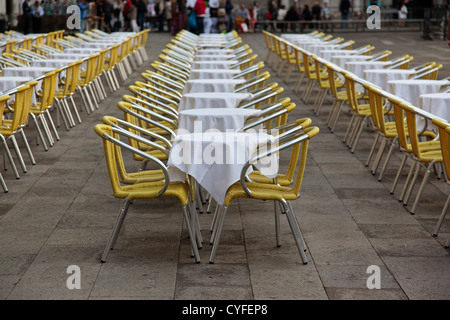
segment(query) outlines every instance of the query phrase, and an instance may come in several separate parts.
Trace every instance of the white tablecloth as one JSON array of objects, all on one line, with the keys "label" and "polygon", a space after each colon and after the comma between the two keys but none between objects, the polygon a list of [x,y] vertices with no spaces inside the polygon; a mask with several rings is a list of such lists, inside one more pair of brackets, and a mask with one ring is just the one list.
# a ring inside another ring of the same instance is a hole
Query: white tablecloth
[{"label": "white tablecloth", "polygon": [[6,68],[2,70],[3,77],[30,77],[34,79],[39,77],[49,72],[54,70],[56,68],[42,67],[12,67],[10,68]]},{"label": "white tablecloth", "polygon": [[344,69],[345,69],[352,73],[361,78],[364,78],[364,70],[378,69],[382,69],[387,66],[388,66],[392,63],[391,62],[385,61],[352,61],[350,62],[346,62],[345,65]]},{"label": "white tablecloth", "polygon": [[333,50],[326,49],[328,50],[321,50],[319,54],[317,55],[319,56],[326,60],[331,62],[331,57],[337,55],[351,55],[356,53],[358,51],[354,50],[336,49],[331,49]]},{"label": "white tablecloth", "polygon": [[[207,133],[196,133],[177,136],[173,141],[173,143],[168,161],[169,173],[171,181],[185,181],[186,174],[192,177],[204,188],[208,191],[211,195],[219,204],[223,204],[227,189],[233,184],[240,180],[241,171],[248,160],[253,158],[256,154],[258,146],[265,146],[269,141],[273,141],[275,137],[262,133],[255,133],[209,132]],[[278,171],[278,160],[276,155],[272,155],[266,162],[254,164],[263,174],[271,178],[275,177]],[[251,168],[247,173],[251,172]]]},{"label": "white tablecloth", "polygon": [[371,70],[364,70],[364,79],[380,87],[384,90],[388,90],[388,81],[393,80],[405,80],[417,73],[413,70],[394,69],[390,70],[380,69],[373,69]]},{"label": "white tablecloth", "polygon": [[236,61],[218,60],[214,60],[216,61],[194,61],[192,64],[192,69],[217,69],[217,72],[221,72],[223,68],[224,69],[235,69],[236,67],[232,68],[232,65],[236,64]]},{"label": "white tablecloth", "polygon": [[450,122],[450,93],[430,93],[428,94],[424,94],[420,95],[419,100],[419,107],[424,110],[438,117]]},{"label": "white tablecloth", "polygon": [[[1,78],[0,76],[0,94],[5,92],[20,85],[32,80],[32,78],[30,77],[6,77],[2,76]],[[34,94],[32,97],[32,103],[36,103],[36,97]],[[11,101],[14,101],[14,95],[10,96]]]},{"label": "white tablecloth", "polygon": [[98,49],[80,48],[68,48],[64,50],[64,53],[69,54],[81,54],[90,55],[92,54],[101,51]]},{"label": "white tablecloth", "polygon": [[210,61],[231,60],[235,58],[235,55],[229,54],[200,54],[195,56],[194,61]]},{"label": "white tablecloth", "polygon": [[196,55],[212,55],[216,54],[221,55],[232,54],[234,50],[230,49],[226,49],[208,48],[201,48],[196,51]]},{"label": "white tablecloth", "polygon": [[191,69],[189,78],[190,80],[201,79],[231,79],[235,76],[239,74],[242,70],[234,69],[217,70],[215,69]]},{"label": "white tablecloth", "polygon": [[242,101],[251,100],[253,97],[253,95],[248,93],[240,93],[218,92],[203,92],[201,93],[192,93],[184,94],[179,104],[178,109],[180,112],[184,110],[194,109],[211,108],[236,108]]},{"label": "white tablecloth", "polygon": [[34,60],[31,62],[31,66],[34,67],[42,67],[51,68],[55,69],[64,67],[73,62],[78,60],[70,59],[46,59],[44,60]]},{"label": "white tablecloth", "polygon": [[242,128],[245,122],[249,117],[258,115],[261,110],[249,109],[244,109],[236,108],[232,109],[228,108],[216,108],[212,109],[207,108],[203,109],[193,109],[181,111],[179,114],[178,125],[178,134],[185,133],[199,133],[211,130],[217,130],[225,133],[228,130],[236,131]]},{"label": "white tablecloth", "polygon": [[389,86],[386,90],[405,100],[409,102],[416,107],[420,107],[420,95],[428,93],[438,93],[444,85],[448,84],[448,81],[444,80],[393,80],[388,82]]},{"label": "white tablecloth", "polygon": [[55,54],[49,54],[47,57],[48,59],[53,60],[70,60],[75,61],[82,60],[85,58],[91,56],[88,54],[83,54],[77,53],[79,54],[71,53],[57,53]]},{"label": "white tablecloth", "polygon": [[184,88],[183,93],[193,93],[216,92],[233,92],[238,84],[241,84],[247,82],[243,79],[214,79],[210,80],[204,79],[199,79],[195,80],[188,80]]},{"label": "white tablecloth", "polygon": [[371,58],[370,56],[358,55],[342,55],[338,54],[340,55],[335,55],[331,56],[330,61],[331,62],[339,66],[344,69],[345,69],[345,65],[347,62],[356,61],[365,61],[370,59]]}]

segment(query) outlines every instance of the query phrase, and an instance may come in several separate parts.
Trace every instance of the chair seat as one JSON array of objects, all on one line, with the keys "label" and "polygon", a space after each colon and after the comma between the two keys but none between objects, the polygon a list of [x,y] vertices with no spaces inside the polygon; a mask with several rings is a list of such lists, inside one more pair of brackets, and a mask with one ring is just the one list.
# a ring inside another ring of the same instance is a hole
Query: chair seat
[{"label": "chair seat", "polygon": [[[121,186],[120,190],[117,190],[114,194],[115,197],[124,199],[127,198],[130,200],[148,198],[158,198],[158,193],[161,189],[164,183],[160,182],[156,183],[148,182],[138,183],[131,185],[127,185]],[[166,197],[169,196],[178,198],[182,206],[183,205],[187,205],[189,198],[189,187],[187,183],[179,182],[170,182],[169,186],[162,196]]]}]

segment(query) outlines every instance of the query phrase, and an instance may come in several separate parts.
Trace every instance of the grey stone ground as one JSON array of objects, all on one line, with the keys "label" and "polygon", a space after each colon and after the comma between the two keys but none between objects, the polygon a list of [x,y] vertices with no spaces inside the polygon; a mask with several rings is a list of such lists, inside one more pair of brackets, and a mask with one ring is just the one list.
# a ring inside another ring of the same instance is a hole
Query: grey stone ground
[{"label": "grey stone ground", "polygon": [[[311,142],[301,199],[292,203],[307,242],[309,264],[302,264],[286,221],[282,218],[282,247],[276,248],[271,203],[246,200],[235,201],[230,209],[215,264],[209,264],[209,228],[212,216],[206,213],[200,216],[205,243],[201,253],[202,262],[196,265],[191,258],[180,208],[174,199],[134,201],[119,238],[106,263],[99,263],[121,201],[113,198],[105,165],[101,141],[92,128],[105,115],[122,116],[115,105],[127,91],[127,86],[140,78],[140,70],[147,69],[171,38],[167,33],[151,33],[147,45],[150,60],[133,73],[119,91],[109,96],[95,113],[88,116],[82,112],[83,122],[67,132],[60,127],[61,140],[47,152],[35,144],[35,129],[33,123],[25,128],[38,164],[32,166],[24,155],[30,170],[17,181],[10,171],[2,172],[11,192],[0,195],[0,298],[5,300],[58,299],[76,300],[101,299],[191,299],[195,300],[222,299],[328,300],[381,299],[391,300],[450,299],[450,257],[443,245],[450,233],[450,222],[447,218],[438,237],[434,238],[430,235],[446,199],[446,183],[432,175],[415,216],[411,214],[388,192],[401,158],[397,152],[381,183],[363,166],[375,134],[367,128],[355,153],[351,154],[342,141],[350,115],[343,113],[334,134],[325,125],[331,100],[327,100],[320,117],[313,116],[312,105],[305,105],[292,90],[295,78],[288,83],[277,77],[273,70],[266,68],[272,75],[271,80],[286,88],[283,94],[298,104],[291,118],[308,117],[322,130]],[[450,50],[444,41],[422,41],[418,33],[343,33],[344,39],[354,39],[358,45],[373,44],[377,50],[391,49],[394,56],[409,54],[414,56],[413,66],[430,60],[445,64],[439,78],[450,75]],[[249,44],[262,61],[267,53],[262,34],[243,35],[243,42]],[[81,289],[69,290],[66,285],[69,265],[78,265],[81,271]],[[371,265],[379,266],[381,273],[381,289],[367,289],[368,269]]]}]

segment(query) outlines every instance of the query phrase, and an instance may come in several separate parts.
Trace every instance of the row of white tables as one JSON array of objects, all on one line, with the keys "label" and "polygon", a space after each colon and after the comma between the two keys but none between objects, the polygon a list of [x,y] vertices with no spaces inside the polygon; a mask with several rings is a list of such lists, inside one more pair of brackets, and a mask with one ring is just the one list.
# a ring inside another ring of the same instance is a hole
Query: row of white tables
[{"label": "row of white tables", "polygon": [[443,91],[448,91],[450,83],[448,80],[427,80],[419,79],[413,80],[410,78],[416,76],[416,71],[412,69],[388,69],[391,64],[389,61],[371,61],[372,56],[359,55],[354,55],[355,50],[336,50],[336,45],[329,45],[325,42],[319,40],[308,35],[282,35],[287,40],[307,51],[317,55],[328,61],[381,88],[399,97],[415,106],[424,110],[431,114],[450,122],[450,93]]},{"label": "row of white tables", "polygon": [[[262,132],[239,132],[246,120],[253,116],[257,116],[260,111],[252,108],[238,108],[239,103],[253,99],[251,93],[233,93],[237,85],[243,84],[246,80],[232,78],[240,73],[240,69],[230,69],[231,64],[226,62],[233,58],[232,51],[221,47],[226,43],[222,40],[217,41],[211,36],[205,38],[201,35],[195,58],[196,62],[213,61],[214,63],[202,63],[194,64],[187,82],[178,108],[179,114],[177,135],[173,140],[168,162],[171,181],[185,181],[187,176],[191,177],[205,189],[219,205],[223,204],[227,189],[233,184],[240,180],[241,171],[246,162],[254,156],[259,147],[273,141],[274,137]],[[257,167],[265,174],[273,177],[278,170],[278,163],[275,158]],[[213,54],[222,59],[212,60]]]}]

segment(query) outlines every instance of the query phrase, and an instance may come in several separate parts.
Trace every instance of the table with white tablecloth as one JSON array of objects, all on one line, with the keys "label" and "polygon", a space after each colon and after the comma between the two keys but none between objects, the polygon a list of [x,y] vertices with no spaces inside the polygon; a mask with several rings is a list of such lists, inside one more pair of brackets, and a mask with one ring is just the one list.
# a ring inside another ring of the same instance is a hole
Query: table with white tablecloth
[{"label": "table with white tablecloth", "polygon": [[236,108],[240,103],[244,101],[248,101],[252,99],[253,95],[249,93],[240,93],[218,92],[202,92],[200,93],[189,93],[183,95],[179,104],[178,109],[180,111],[192,109],[213,108]]},{"label": "table with white tablecloth", "polygon": [[[0,94],[6,92],[11,89],[15,88],[23,84],[32,80],[32,78],[30,77],[21,77],[23,76],[17,77],[6,77],[2,76],[1,78],[0,76]],[[36,98],[34,94],[32,98],[32,103],[36,103]],[[12,95],[10,100],[14,101],[14,96]]]},{"label": "table with white tablecloth", "polygon": [[251,117],[259,115],[261,111],[256,109],[228,108],[215,108],[213,109],[206,108],[202,109],[196,109],[182,110],[179,114],[177,135],[181,132],[192,133],[205,132],[209,130],[213,130],[225,132],[230,130],[232,131],[236,131],[242,128],[246,120]]},{"label": "table with white tablecloth", "polygon": [[233,54],[234,50],[230,49],[226,49],[208,48],[201,48],[196,51],[196,56],[203,55],[226,55]]},{"label": "table with white tablecloth", "polygon": [[[174,138],[168,161],[170,181],[185,181],[187,175],[193,177],[205,190],[209,192],[219,205],[223,204],[226,193],[229,187],[240,179],[241,172],[247,161],[254,158],[257,154],[258,147],[263,147],[275,141],[275,137],[262,133],[211,132],[195,133],[180,135]],[[275,177],[278,171],[278,159],[275,153],[268,158],[255,164],[256,168],[264,175],[271,178]],[[247,172],[251,173],[251,166]]]},{"label": "table with white tablecloth", "polygon": [[347,61],[343,67],[345,69],[352,73],[361,78],[364,78],[364,70],[378,69],[382,69],[387,67],[391,65],[392,63],[388,61]]},{"label": "table with white tablecloth", "polygon": [[198,79],[194,80],[188,80],[184,86],[183,93],[192,93],[213,92],[233,92],[236,88],[236,86],[244,83],[247,81],[244,79]]},{"label": "table with white tablecloth", "polygon": [[329,61],[335,64],[344,69],[346,68],[345,64],[348,62],[355,61],[367,61],[371,59],[372,58],[371,56],[359,55],[342,55],[338,54],[340,55],[335,55],[331,56]]},{"label": "table with white tablecloth", "polygon": [[80,60],[70,59],[46,59],[44,60],[34,60],[31,62],[31,66],[34,67],[43,67],[56,69],[65,67],[71,63]]},{"label": "table with white tablecloth", "polygon": [[231,60],[236,61],[238,60],[233,60],[236,56],[232,54],[202,54],[200,55],[196,55],[194,59],[194,61],[212,61]]},{"label": "table with white tablecloth", "polygon": [[217,69],[217,72],[222,72],[222,69],[235,69],[239,67],[232,67],[237,63],[236,61],[224,60],[217,60],[215,61],[194,61],[192,64],[192,69]]},{"label": "table with white tablecloth", "polygon": [[192,69],[190,72],[189,78],[190,80],[201,79],[231,79],[235,76],[238,76],[241,72],[241,70],[237,69],[225,69],[221,70],[211,69]]},{"label": "table with white tablecloth", "polygon": [[337,49],[330,49],[332,50],[326,49],[328,50],[321,50],[317,55],[322,58],[328,61],[331,61],[331,57],[337,55],[353,55],[357,53],[357,50],[353,50]]},{"label": "table with white tablecloth", "polygon": [[450,83],[446,80],[392,80],[388,82],[388,86],[387,91],[394,94],[399,97],[407,101],[416,107],[420,107],[420,95],[428,93],[437,93],[441,91],[444,86]]},{"label": "table with white tablecloth", "polygon": [[437,93],[433,93],[421,94],[419,98],[419,107],[424,110],[450,123],[450,92],[439,92]]},{"label": "table with white tablecloth", "polygon": [[416,74],[415,70],[391,69],[390,70],[384,69],[370,69],[368,70],[364,70],[364,79],[380,87],[384,90],[387,90],[388,85],[388,81],[393,80],[405,80]]}]

